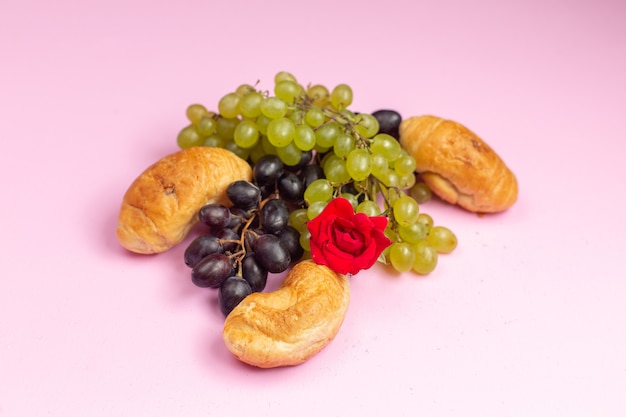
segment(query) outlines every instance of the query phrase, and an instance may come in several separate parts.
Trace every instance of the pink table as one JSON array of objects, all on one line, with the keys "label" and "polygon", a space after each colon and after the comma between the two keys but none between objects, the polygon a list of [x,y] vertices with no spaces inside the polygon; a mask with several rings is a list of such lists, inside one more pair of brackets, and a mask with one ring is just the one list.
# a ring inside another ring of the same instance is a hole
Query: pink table
[{"label": "pink table", "polygon": [[[626,4],[618,1],[420,2],[394,0],[370,6],[347,2],[231,2],[110,0],[97,2],[10,0],[0,4],[0,113],[2,200],[0,215],[2,238],[0,294],[0,416],[224,416],[230,414],[264,416],[622,416],[626,415],[626,292],[624,188],[626,177],[626,48]],[[149,164],[176,149],[175,136],[184,124],[185,106],[197,101],[215,109],[218,98],[245,82],[269,86],[275,72],[289,70],[304,83],[351,84],[355,93],[354,108],[365,112],[390,107],[407,116],[429,113],[461,121],[490,143],[519,177],[521,198],[510,211],[483,218],[433,200],[421,209],[457,233],[460,243],[456,253],[443,257],[431,276],[392,275],[380,265],[353,278],[351,307],[338,337],[315,358],[298,367],[262,371],[242,365],[227,352],[220,337],[223,320],[215,304],[215,293],[194,288],[182,260],[183,245],[156,257],[130,255],[117,244],[113,231],[121,197],[132,180]]]}]

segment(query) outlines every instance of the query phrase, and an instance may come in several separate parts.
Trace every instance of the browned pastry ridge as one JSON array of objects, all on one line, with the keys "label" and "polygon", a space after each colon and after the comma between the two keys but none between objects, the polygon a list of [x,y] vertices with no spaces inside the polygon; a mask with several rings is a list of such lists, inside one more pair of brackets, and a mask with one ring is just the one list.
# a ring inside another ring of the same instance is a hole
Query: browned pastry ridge
[{"label": "browned pastry ridge", "polygon": [[434,116],[427,115],[411,117],[403,121],[400,127],[400,143],[416,160],[416,172],[420,173],[423,180],[437,196],[449,203],[456,204],[472,212],[485,213],[492,213],[506,210],[516,202],[518,194],[518,185],[516,177],[494,150],[476,134],[460,123]]},{"label": "browned pastry ridge", "polygon": [[150,254],[164,252],[183,240],[198,220],[197,214],[202,206],[211,203],[230,204],[225,192],[228,185],[236,180],[251,180],[253,171],[248,163],[231,152],[222,148],[199,147],[191,147],[166,156],[149,167],[133,181],[123,198],[117,222],[116,235],[121,245],[130,251],[143,254]]},{"label": "browned pastry ridge", "polygon": [[286,277],[278,290],[268,293],[254,293],[246,297],[226,318],[223,333],[223,338],[228,349],[241,361],[257,367],[268,368],[301,364],[319,352],[333,340],[342,325],[349,304],[350,289],[347,277],[337,274],[327,267],[316,264],[309,259],[296,263]]}]

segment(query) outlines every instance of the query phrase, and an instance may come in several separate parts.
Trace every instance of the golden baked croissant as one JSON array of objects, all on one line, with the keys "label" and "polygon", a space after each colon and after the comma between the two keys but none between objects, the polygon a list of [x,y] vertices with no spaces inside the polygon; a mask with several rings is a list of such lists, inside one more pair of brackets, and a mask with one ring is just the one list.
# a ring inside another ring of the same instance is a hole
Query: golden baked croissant
[{"label": "golden baked croissant", "polygon": [[516,177],[491,147],[473,132],[459,123],[434,116],[427,115],[408,118],[400,124],[400,143],[416,160],[416,170],[433,192],[443,200],[460,206],[472,212],[491,213],[505,210],[516,202],[518,193],[518,185]]},{"label": "golden baked croissant", "polygon": [[347,277],[341,274],[337,274],[327,267],[317,264],[310,260],[304,260],[296,264],[288,274],[278,290],[268,293],[251,293],[226,317],[223,333],[223,338],[228,349],[240,360],[248,364],[263,368],[296,365],[304,362],[324,348],[336,335],[344,319],[349,303],[350,289]]},{"label": "golden baked croissant", "polygon": [[133,252],[147,254],[164,252],[183,240],[198,220],[197,214],[202,206],[211,203],[230,204],[225,193],[228,184],[238,180],[251,180],[252,170],[248,163],[231,152],[222,148],[199,147],[191,147],[166,156],[145,170],[130,186],[123,198],[118,218],[116,232],[120,245]]}]

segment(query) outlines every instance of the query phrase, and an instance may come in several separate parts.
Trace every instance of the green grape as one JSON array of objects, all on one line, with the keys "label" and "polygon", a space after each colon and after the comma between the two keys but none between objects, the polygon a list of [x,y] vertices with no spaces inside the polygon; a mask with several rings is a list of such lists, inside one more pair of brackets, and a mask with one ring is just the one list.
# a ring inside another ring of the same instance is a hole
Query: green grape
[{"label": "green grape", "polygon": [[385,186],[390,188],[393,187],[399,187],[400,181],[400,179],[398,175],[393,170],[389,169],[386,170],[379,175],[375,175]]},{"label": "green grape", "polygon": [[292,142],[283,147],[276,147],[276,153],[277,155],[285,165],[290,166],[294,166],[298,164],[302,158],[302,151]]},{"label": "green grape", "polygon": [[261,136],[260,142],[265,153],[268,154],[276,155],[277,153],[276,147],[270,143],[268,138],[266,137],[268,136]]},{"label": "green grape", "polygon": [[305,229],[300,232],[299,242],[301,247],[305,250],[305,254],[306,256],[306,252],[310,252],[311,248],[310,247],[310,240],[311,234],[308,229],[305,228]]},{"label": "green grape", "polygon": [[362,136],[366,138],[370,138],[377,134],[379,130],[379,123],[377,119],[373,116],[365,113],[361,113],[355,116],[355,128],[358,133]]},{"label": "green grape", "polygon": [[295,99],[300,93],[300,87],[296,81],[290,80],[285,79],[280,81],[275,84],[274,89],[275,96],[287,103],[294,103]]},{"label": "green grape", "polygon": [[305,112],[302,110],[297,108],[288,113],[288,117],[296,126],[300,125],[304,123],[304,116]]},{"label": "green grape", "polygon": [[353,194],[349,193],[343,193],[342,192],[341,197],[349,201],[354,209],[355,211],[359,203],[357,198],[358,197]]},{"label": "green grape", "polygon": [[319,108],[323,108],[329,103],[329,99],[330,95],[328,88],[322,85],[316,84],[318,85],[313,85],[308,88],[305,94],[313,101],[313,105]]},{"label": "green grape", "polygon": [[389,170],[388,161],[383,155],[375,153],[371,155],[371,173],[376,177],[380,178],[383,173]]},{"label": "green grape", "polygon": [[306,112],[305,117],[305,122],[310,126],[314,128],[322,125],[326,121],[326,117],[323,112],[320,108],[311,108]]},{"label": "green grape", "polygon": [[416,177],[414,173],[411,173],[403,175],[399,175],[399,187],[402,189],[410,189],[416,182]]},{"label": "green grape", "polygon": [[239,103],[241,96],[236,93],[228,93],[219,100],[218,105],[218,110],[221,115],[226,118],[236,118],[239,114]]},{"label": "green grape", "polygon": [[337,138],[333,146],[333,150],[336,155],[340,157],[344,157],[348,155],[348,154],[355,149],[355,140],[352,136],[341,133]]},{"label": "green grape", "polygon": [[187,107],[186,111],[186,115],[187,119],[191,122],[191,124],[195,125],[204,117],[210,117],[210,114],[204,106],[200,104],[192,104]]},{"label": "green grape", "polygon": [[201,118],[195,126],[197,133],[204,137],[207,137],[213,134],[216,130],[217,124],[214,118],[205,116]]},{"label": "green grape", "polygon": [[289,215],[289,221],[288,219],[289,224],[301,233],[307,228],[306,223],[308,222],[307,209],[303,208],[299,208],[292,211]]},{"label": "green grape", "polygon": [[418,223],[423,224],[426,228],[427,234],[433,226],[434,222],[433,218],[428,214],[426,213],[420,213],[417,218],[416,223]]},{"label": "green grape", "polygon": [[432,196],[432,192],[428,186],[428,185],[422,182],[417,182],[411,187],[410,191],[410,195],[420,204],[424,203],[430,200]]},{"label": "green grape", "polygon": [[341,129],[338,123],[330,122],[325,124],[320,127],[315,131],[316,137],[316,143],[323,147],[327,147],[329,148],[333,146],[337,138],[341,134]]},{"label": "green grape", "polygon": [[294,143],[299,149],[303,151],[307,151],[312,150],[315,146],[316,142],[316,138],[315,133],[309,125],[305,124],[297,125],[295,129],[294,139]]},{"label": "green grape", "polygon": [[218,134],[212,134],[204,139],[203,146],[211,147],[224,148],[225,142],[225,140],[217,135]]},{"label": "green grape", "polygon": [[324,210],[328,203],[327,201],[315,201],[308,206],[307,211],[307,217],[310,219],[308,220],[312,220],[316,217]]},{"label": "green grape", "polygon": [[377,153],[382,155],[389,161],[393,161],[401,155],[402,149],[398,141],[390,135],[382,133],[379,133],[373,137],[372,144],[371,142],[370,148],[373,153]]},{"label": "green grape", "polygon": [[287,114],[287,104],[283,101],[277,97],[267,97],[262,101],[261,106],[261,112],[266,116],[271,119],[282,118]]},{"label": "green grape", "polygon": [[311,183],[307,188],[304,193],[304,198],[308,205],[310,205],[315,202],[329,202],[333,195],[333,187],[328,179],[318,179]]},{"label": "green grape", "polygon": [[234,132],[237,126],[240,122],[240,120],[236,118],[231,118],[219,117],[216,121],[216,134],[226,140],[234,139]]},{"label": "green grape", "polygon": [[429,229],[423,223],[416,222],[408,226],[397,226],[397,232],[401,239],[412,244],[416,243],[427,238]]},{"label": "green grape", "polygon": [[396,222],[401,226],[408,226],[416,222],[419,214],[419,205],[412,197],[408,196],[402,196],[393,202],[393,215]]},{"label": "green grape", "polygon": [[330,156],[327,160],[323,165],[324,174],[326,178],[331,182],[336,184],[347,183],[351,179],[351,175],[347,169],[346,161],[331,153]]},{"label": "green grape", "polygon": [[202,136],[198,134],[196,130],[193,125],[188,125],[181,130],[177,136],[177,143],[180,148],[183,149],[189,148],[195,146],[199,146],[203,144],[204,140]]},{"label": "green grape", "polygon": [[427,240],[429,244],[435,248],[437,252],[446,254],[452,252],[457,246],[458,241],[456,235],[449,229],[443,226],[435,226],[430,229]]},{"label": "green grape", "polygon": [[242,97],[254,91],[255,91],[255,89],[252,85],[248,84],[242,84],[235,89],[235,93],[241,97]]},{"label": "green grape", "polygon": [[339,84],[331,91],[330,95],[330,99],[331,105],[334,109],[339,110],[344,109],[348,107],[352,104],[353,97],[353,93],[351,87],[346,84]]},{"label": "green grape", "polygon": [[261,105],[264,100],[263,95],[258,92],[254,91],[249,93],[242,97],[239,101],[239,109],[242,116],[249,118],[257,118],[261,113]]},{"label": "green grape", "polygon": [[403,176],[409,174],[414,174],[416,166],[416,162],[414,158],[406,153],[407,152],[402,152],[400,156],[394,161],[394,170],[399,174],[397,175]]},{"label": "green grape", "polygon": [[355,149],[348,154],[346,162],[346,168],[351,178],[352,178],[356,181],[360,181],[364,180],[368,178],[372,170],[370,153],[365,149]]},{"label": "green grape", "polygon": [[290,73],[286,71],[280,71],[275,75],[274,79],[274,83],[277,84],[282,81],[285,80],[294,81],[292,82],[297,82],[296,78]]},{"label": "green grape", "polygon": [[433,271],[436,267],[438,260],[438,255],[436,249],[429,244],[426,240],[422,240],[413,245],[415,252],[415,258],[412,269],[417,273],[424,275],[428,274]]},{"label": "green grape", "polygon": [[249,156],[249,151],[250,150],[239,147],[232,139],[225,141],[223,148],[228,150],[232,152],[236,155],[245,160],[247,160]]},{"label": "green grape", "polygon": [[358,204],[356,208],[355,212],[359,213],[363,213],[368,216],[378,216],[381,214],[381,210],[377,203],[370,200],[366,200]]},{"label": "green grape", "polygon": [[258,141],[259,137],[259,132],[257,127],[254,121],[248,120],[242,120],[237,126],[234,132],[234,141],[239,147],[244,148],[250,148],[256,145]]},{"label": "green grape", "polygon": [[256,164],[262,157],[266,155],[266,154],[265,150],[263,146],[262,139],[259,139],[256,143],[249,151],[249,157],[253,164]]},{"label": "green grape", "polygon": [[396,242],[391,245],[389,252],[389,259],[394,269],[400,272],[406,272],[412,269],[416,256],[413,246],[408,243],[404,242]]},{"label": "green grape", "polygon": [[260,134],[265,135],[267,134],[267,127],[269,124],[273,119],[269,118],[263,114],[261,114],[257,117],[256,122],[256,124]]},{"label": "green grape", "polygon": [[276,147],[283,147],[291,143],[295,135],[295,126],[293,122],[289,119],[284,117],[280,117],[271,121],[267,127],[267,136],[271,144]]}]

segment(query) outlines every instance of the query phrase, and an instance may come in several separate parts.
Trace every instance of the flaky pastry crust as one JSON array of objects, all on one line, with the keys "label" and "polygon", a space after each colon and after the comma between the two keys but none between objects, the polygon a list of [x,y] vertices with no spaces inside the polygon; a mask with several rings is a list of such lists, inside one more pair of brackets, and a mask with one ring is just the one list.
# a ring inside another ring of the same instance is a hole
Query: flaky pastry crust
[{"label": "flaky pastry crust", "polygon": [[412,117],[404,120],[400,127],[400,143],[417,160],[416,172],[420,173],[423,180],[437,196],[449,203],[456,204],[472,212],[485,213],[492,213],[506,210],[516,202],[518,194],[518,185],[516,177],[494,150],[484,141],[468,128],[457,122],[430,115]]},{"label": "flaky pastry crust", "polygon": [[287,275],[278,290],[268,293],[254,293],[246,297],[226,318],[223,333],[223,338],[228,349],[240,360],[250,365],[263,368],[297,365],[304,362],[319,352],[334,339],[342,324],[349,304],[350,289],[347,277],[334,272],[326,266],[319,265],[310,260],[304,260],[296,264]]},{"label": "flaky pastry crust", "polygon": [[182,150],[166,156],[149,167],[133,181],[123,198],[118,218],[116,233],[118,240],[123,247],[135,253],[150,254],[164,252],[183,240],[198,220],[197,213],[203,205],[211,203],[231,204],[225,193],[227,186],[236,180],[250,180],[252,176],[251,166],[229,150],[197,146]]}]

